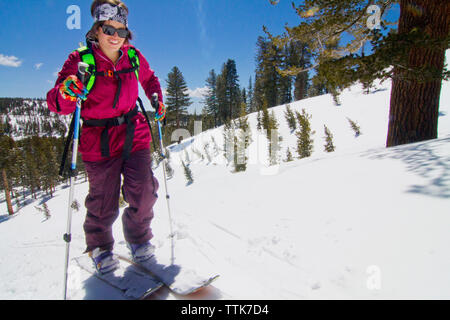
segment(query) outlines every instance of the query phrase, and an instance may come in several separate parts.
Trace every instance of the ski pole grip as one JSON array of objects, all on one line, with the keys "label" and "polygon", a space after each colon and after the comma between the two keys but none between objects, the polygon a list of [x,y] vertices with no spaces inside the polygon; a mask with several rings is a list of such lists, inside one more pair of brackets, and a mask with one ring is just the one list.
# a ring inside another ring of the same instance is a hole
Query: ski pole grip
[{"label": "ski pole grip", "polygon": [[89,66],[89,65],[83,62],[79,62],[78,65],[78,76],[81,82],[84,84],[85,79],[85,75]]},{"label": "ski pole grip", "polygon": [[151,103],[152,107],[156,110],[154,111],[158,111],[159,105],[158,93],[154,93],[152,96],[151,101]]}]

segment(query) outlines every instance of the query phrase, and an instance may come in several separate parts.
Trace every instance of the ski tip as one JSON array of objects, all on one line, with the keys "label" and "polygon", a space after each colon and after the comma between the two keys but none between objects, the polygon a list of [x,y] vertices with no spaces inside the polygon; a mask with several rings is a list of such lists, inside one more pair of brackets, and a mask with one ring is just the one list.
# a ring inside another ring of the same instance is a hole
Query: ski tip
[{"label": "ski tip", "polygon": [[190,295],[198,292],[207,287],[218,278],[221,276],[217,274],[205,280],[200,284],[188,290],[181,290],[178,288],[174,286],[168,286],[171,291],[179,295],[184,296]]},{"label": "ski tip", "polygon": [[140,300],[144,300],[150,296],[155,292],[162,288],[165,285],[161,282],[159,282],[159,284],[157,286],[153,287],[143,294],[139,299]]}]

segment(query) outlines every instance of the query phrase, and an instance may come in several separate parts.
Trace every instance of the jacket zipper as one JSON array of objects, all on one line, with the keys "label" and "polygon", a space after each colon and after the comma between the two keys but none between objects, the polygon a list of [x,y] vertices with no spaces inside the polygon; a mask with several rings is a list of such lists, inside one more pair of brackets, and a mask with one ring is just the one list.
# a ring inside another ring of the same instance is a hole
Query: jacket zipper
[{"label": "jacket zipper", "polygon": [[106,61],[112,65],[113,65],[113,67],[114,71],[118,71],[116,70],[116,66],[122,58],[123,56],[123,52],[122,50],[118,50],[120,51],[120,55],[118,60],[117,61],[115,66],[114,63],[108,58],[103,56],[103,53],[102,55],[101,50],[99,50],[99,55],[102,59]]},{"label": "jacket zipper", "polygon": [[[101,58],[113,65],[114,72],[116,72],[116,66],[119,62],[123,56],[123,52],[122,50],[118,50],[120,51],[120,55],[118,61],[117,59],[116,65],[108,58],[104,57],[100,49],[99,55]],[[119,80],[119,88],[116,90],[119,90],[119,92],[116,92],[116,94],[113,107],[112,108],[112,109],[116,109],[116,104],[118,101],[118,94],[120,94],[121,80],[118,75],[117,77],[118,82]]]}]

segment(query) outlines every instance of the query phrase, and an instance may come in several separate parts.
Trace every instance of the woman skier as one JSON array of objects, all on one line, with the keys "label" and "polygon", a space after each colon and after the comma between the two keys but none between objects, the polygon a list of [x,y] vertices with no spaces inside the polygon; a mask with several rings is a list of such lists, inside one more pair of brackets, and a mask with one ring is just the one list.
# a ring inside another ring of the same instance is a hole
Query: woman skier
[{"label": "woman skier", "polygon": [[[151,134],[145,118],[137,109],[136,104],[138,97],[138,82],[140,82],[148,99],[157,92],[160,103],[154,119],[161,121],[165,115],[165,107],[163,103],[160,83],[143,55],[128,42],[133,38],[128,26],[128,7],[120,0],[94,0],[91,7],[94,24],[86,36],[87,47],[79,49],[70,54],[58,76],[55,87],[48,92],[47,97],[48,106],[51,111],[65,115],[75,112],[77,97],[83,100],[81,114],[83,121],[79,147],[89,180],[89,191],[85,203],[87,213],[83,227],[85,232],[87,248],[85,252],[92,258],[98,272],[102,274],[118,269],[119,261],[112,253],[114,243],[112,226],[119,213],[119,199],[121,188],[121,175],[123,175],[122,191],[124,199],[129,205],[123,212],[122,219],[124,236],[134,260],[140,262],[150,258],[155,251],[150,242],[153,236],[150,226],[153,216],[153,207],[157,199],[158,182],[152,173],[150,148]],[[77,76],[77,66],[80,61],[89,63],[86,83],[81,83]]]}]

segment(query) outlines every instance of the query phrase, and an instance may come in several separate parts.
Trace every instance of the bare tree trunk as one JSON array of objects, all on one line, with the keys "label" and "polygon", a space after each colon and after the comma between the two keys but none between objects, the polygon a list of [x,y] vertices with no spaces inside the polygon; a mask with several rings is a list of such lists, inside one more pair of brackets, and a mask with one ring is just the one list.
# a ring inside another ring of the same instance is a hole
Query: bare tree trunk
[{"label": "bare tree trunk", "polygon": [[[446,48],[412,48],[409,53],[409,60],[405,69],[396,67],[392,86],[390,106],[390,112],[387,142],[387,147],[432,139],[437,138],[437,132],[440,94],[442,81],[438,79],[425,82],[404,79],[408,76],[408,68],[419,70],[423,67],[432,68],[442,71],[444,66],[445,52]],[[414,28],[419,27],[434,39],[448,37],[450,21],[450,0],[400,0],[399,34],[407,34]]]},{"label": "bare tree trunk", "polygon": [[3,182],[5,191],[5,195],[7,204],[7,207],[9,215],[13,215],[14,213],[12,204],[11,199],[11,193],[9,187],[9,185],[7,179],[6,169],[3,168],[2,170]]},{"label": "bare tree trunk", "polygon": [[304,99],[307,95],[307,87],[308,73],[302,72],[302,73],[296,76],[294,84],[294,97],[295,101],[296,101]]}]

